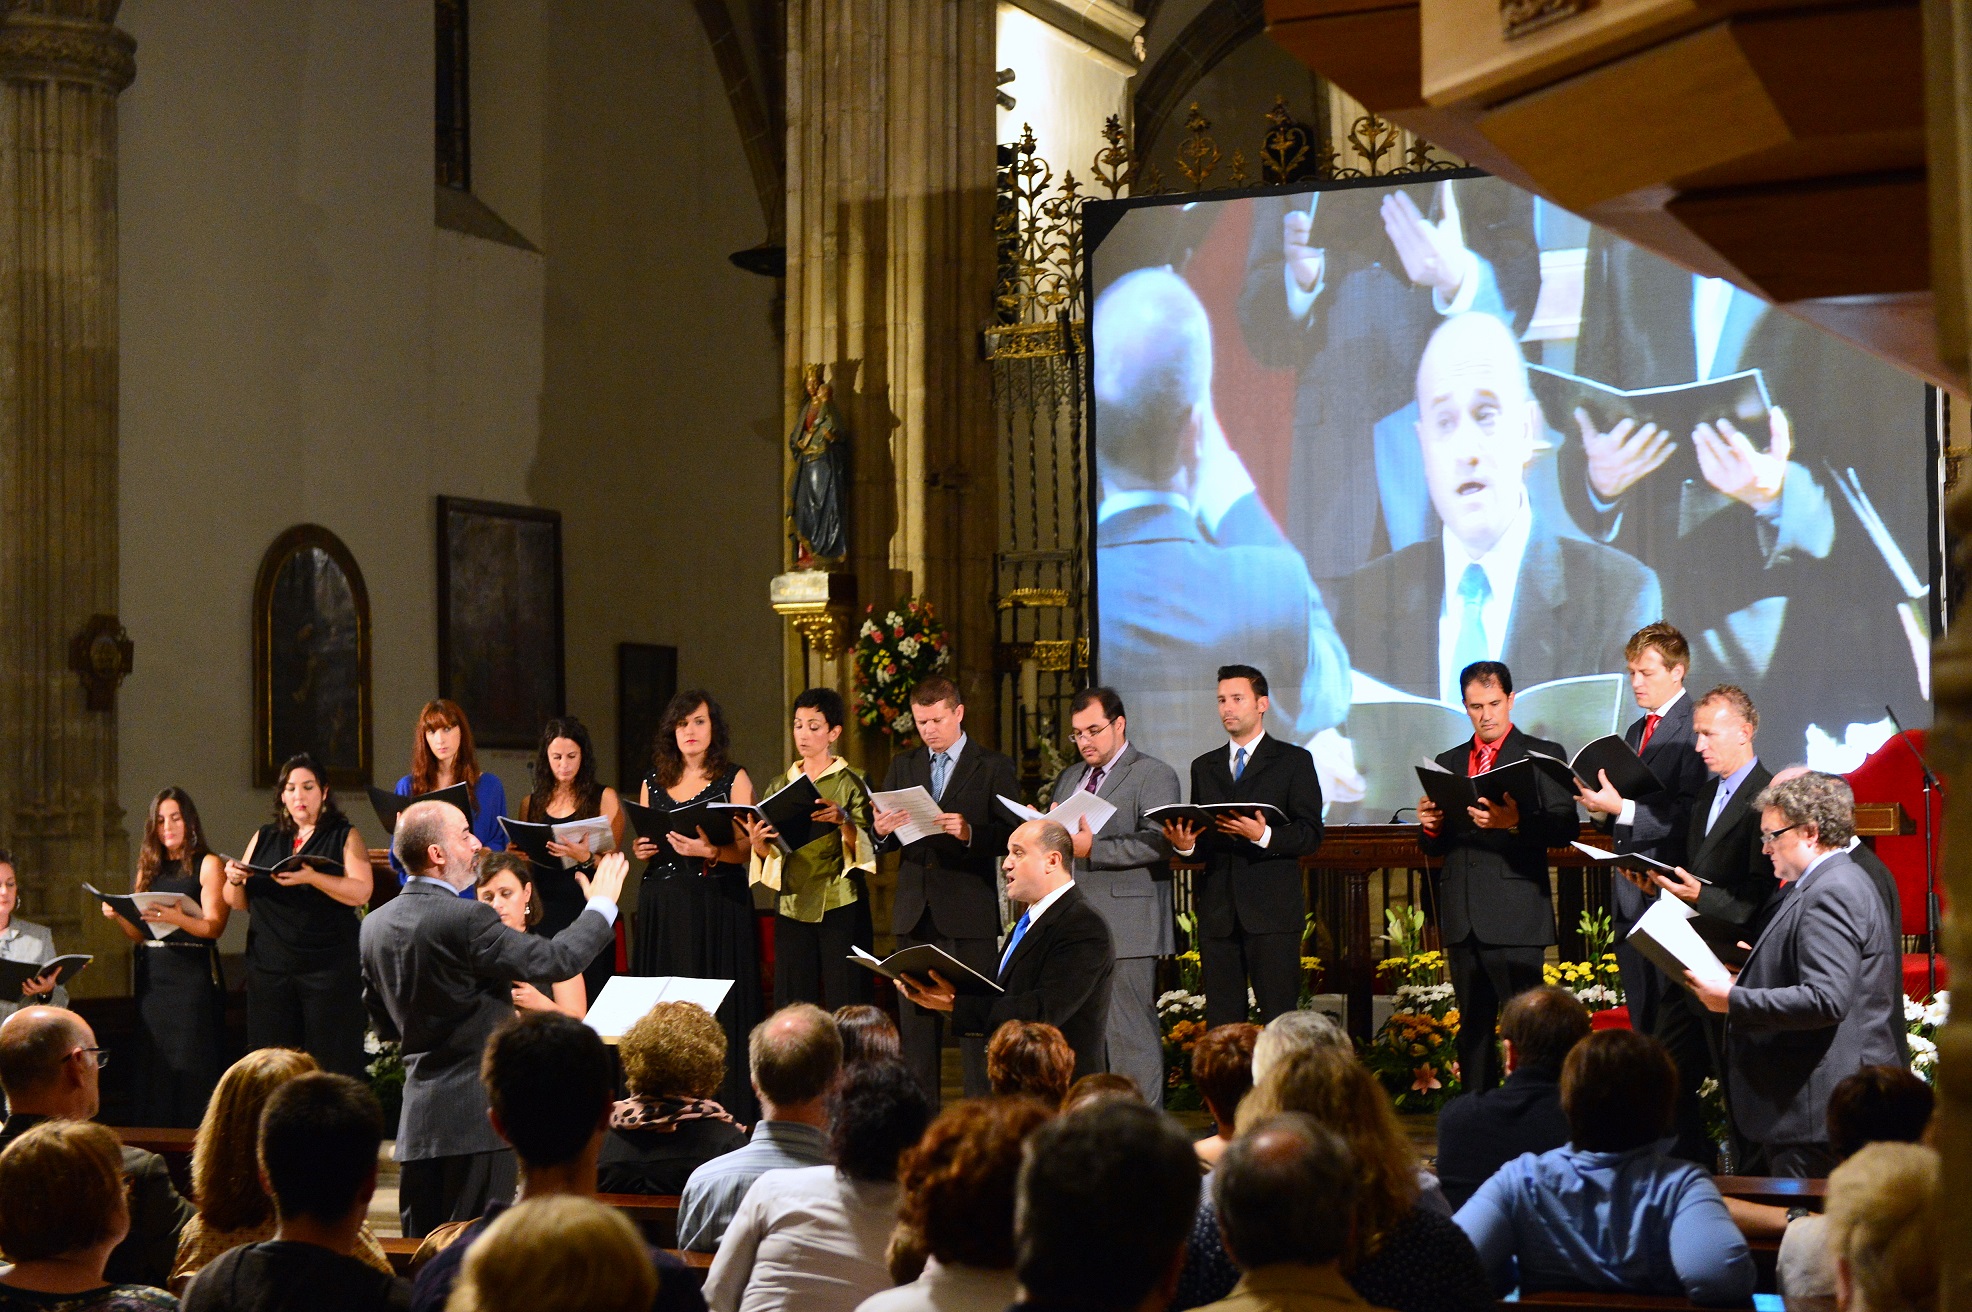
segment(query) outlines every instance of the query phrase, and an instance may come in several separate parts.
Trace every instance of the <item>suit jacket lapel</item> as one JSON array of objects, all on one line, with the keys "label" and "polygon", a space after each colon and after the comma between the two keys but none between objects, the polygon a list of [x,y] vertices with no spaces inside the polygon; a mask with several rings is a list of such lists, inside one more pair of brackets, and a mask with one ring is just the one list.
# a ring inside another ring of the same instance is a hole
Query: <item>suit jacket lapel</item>
[{"label": "suit jacket lapel", "polygon": [[1041,936],[1051,933],[1059,918],[1073,901],[1081,897],[1079,889],[1071,883],[1066,891],[1049,907],[1046,915],[1038,922],[1030,923],[1028,931],[1005,959],[1004,967],[998,972],[996,982],[1010,979],[1018,963],[1029,955]]},{"label": "suit jacket lapel", "polygon": [[[1130,770],[1141,753],[1132,745],[1126,743],[1125,748],[1112,763],[1097,786],[1096,795],[1106,800]],[[1086,777],[1086,769],[1081,780],[1078,780],[1078,787]]]},{"label": "suit jacket lapel", "polygon": [[1523,554],[1503,648],[1503,661],[1514,671],[1516,686],[1530,687],[1563,674],[1557,652],[1558,636],[1565,631],[1567,594],[1558,542],[1535,527]]},{"label": "suit jacket lapel", "polygon": [[[1691,859],[1694,867],[1726,833],[1746,815],[1754,799],[1769,777],[1756,760],[1752,771],[1743,779],[1739,788],[1729,799]],[[1692,812],[1701,827],[1722,781],[1718,776],[1711,776],[1708,789],[1702,789]]]},{"label": "suit jacket lapel", "polygon": [[[965,749],[953,764],[945,788],[944,796],[937,799],[943,807],[947,798],[952,797],[974,771],[978,765],[984,750],[978,743],[968,739]],[[927,757],[927,778],[929,774],[929,757]]]}]

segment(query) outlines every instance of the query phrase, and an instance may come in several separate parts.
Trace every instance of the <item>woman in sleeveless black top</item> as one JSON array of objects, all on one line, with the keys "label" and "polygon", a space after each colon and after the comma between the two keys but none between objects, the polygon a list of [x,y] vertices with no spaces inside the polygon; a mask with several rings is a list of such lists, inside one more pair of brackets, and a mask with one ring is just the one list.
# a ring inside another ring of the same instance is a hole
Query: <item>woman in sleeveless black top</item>
[{"label": "woman in sleeveless black top", "polygon": [[[372,891],[372,874],[363,840],[334,802],[320,766],[306,753],[291,758],[281,769],[275,820],[258,831],[241,860],[226,863],[226,902],[234,909],[251,915],[246,956],[249,1048],[290,1047],[308,1051],[326,1070],[362,1078],[365,1068],[363,1045],[366,1023],[362,995],[356,908],[366,905]],[[269,876],[263,871],[291,857],[316,858],[319,863]]]},{"label": "woman in sleeveless black top", "polygon": [[[534,894],[542,908],[542,916],[529,932],[551,938],[573,923],[583,910],[588,899],[575,877],[579,871],[585,878],[593,874],[598,856],[620,847],[624,818],[616,791],[596,781],[592,740],[585,726],[576,717],[558,717],[545,724],[533,768],[534,790],[521,801],[519,820],[555,824],[601,816],[609,820],[613,838],[611,845],[593,853],[585,843],[548,842],[551,855],[576,862],[571,868],[558,860],[549,866],[533,865]],[[590,1005],[615,972],[616,945],[612,943],[601,951],[582,972]]]},{"label": "woman in sleeveless black top", "polygon": [[[668,833],[664,846],[639,838],[634,853],[649,861],[640,884],[633,970],[637,975],[732,979],[734,983],[717,1014],[727,1036],[727,1074],[718,1100],[740,1122],[756,1120],[759,1106],[752,1090],[747,1059],[747,1036],[763,1015],[756,916],[747,877],[745,844],[738,839],[720,848],[705,841],[703,830],[693,838]],[[666,811],[701,801],[755,802],[755,792],[746,771],[727,760],[729,734],[719,704],[702,689],[678,693],[669,703],[656,734],[653,772],[644,783],[642,804]]]},{"label": "woman in sleeveless black top", "polygon": [[170,928],[163,937],[137,928],[105,904],[103,913],[135,942],[136,991],[143,1038],[144,1125],[196,1127],[226,1063],[224,1036],[224,987],[216,944],[229,918],[222,861],[208,849],[195,804],[181,788],[168,787],[155,796],[150,806],[132,892],[181,893],[200,909],[196,915],[177,905],[154,904],[143,913],[147,923]]}]

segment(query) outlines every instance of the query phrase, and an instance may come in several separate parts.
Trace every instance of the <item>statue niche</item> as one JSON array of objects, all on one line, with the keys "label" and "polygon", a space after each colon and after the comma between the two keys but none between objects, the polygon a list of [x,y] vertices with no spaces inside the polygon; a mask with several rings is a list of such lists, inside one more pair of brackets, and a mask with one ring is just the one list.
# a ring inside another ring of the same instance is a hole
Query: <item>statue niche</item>
[{"label": "statue niche", "polygon": [[804,370],[805,403],[788,440],[795,464],[790,491],[790,517],[795,569],[804,569],[843,558],[847,553],[846,501],[848,485],[847,431],[832,401],[832,387],[822,379],[821,365],[809,364]]}]

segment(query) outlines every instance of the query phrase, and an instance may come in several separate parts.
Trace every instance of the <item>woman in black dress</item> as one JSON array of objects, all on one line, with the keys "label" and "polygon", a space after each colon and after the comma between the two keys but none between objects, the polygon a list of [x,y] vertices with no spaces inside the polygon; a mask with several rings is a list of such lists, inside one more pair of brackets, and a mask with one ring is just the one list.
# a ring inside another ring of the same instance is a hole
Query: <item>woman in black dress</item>
[{"label": "woman in black dress", "polygon": [[[718,1101],[739,1120],[751,1123],[758,1115],[747,1066],[748,1036],[763,1014],[755,911],[747,876],[745,842],[737,836],[725,846],[713,846],[702,827],[694,838],[668,833],[665,847],[640,837],[634,854],[648,861],[638,895],[636,974],[734,980],[717,1016],[727,1035],[727,1073]],[[719,704],[703,689],[675,694],[668,705],[654,738],[654,770],[643,783],[642,804],[664,811],[702,801],[755,802],[755,791],[746,772],[728,760],[729,732]]]},{"label": "woman in black dress", "polygon": [[173,927],[163,938],[137,928],[105,904],[102,912],[139,946],[135,956],[136,993],[144,1039],[145,1125],[197,1127],[213,1090],[224,1070],[224,988],[216,944],[229,919],[222,860],[208,849],[196,806],[182,788],[166,787],[151,802],[132,892],[181,893],[200,906],[196,916],[174,905],[155,904],[143,911],[145,921]]},{"label": "woman in black dress", "polygon": [[[534,864],[533,885],[543,913],[531,932],[550,938],[573,923],[581,914],[588,898],[574,876],[578,870],[586,877],[594,872],[597,857],[620,847],[624,818],[616,791],[597,782],[591,738],[585,726],[576,717],[558,717],[545,724],[532,771],[533,791],[521,802],[519,819],[526,822],[556,824],[601,816],[608,820],[614,841],[604,850],[592,852],[586,843],[551,841],[546,846],[552,855],[574,862],[574,866]],[[592,1004],[615,971],[615,945],[602,950],[583,972],[588,1001]]]},{"label": "woman in black dress", "polygon": [[[330,794],[325,773],[310,754],[292,756],[281,768],[274,821],[260,827],[241,859],[225,863],[225,901],[233,910],[250,912],[246,988],[249,1049],[286,1046],[309,1052],[325,1070],[360,1078],[365,1074],[365,1029],[356,908],[366,905],[372,890],[372,873],[365,844]],[[268,876],[249,867],[268,868],[292,856],[305,858],[302,867]]]}]

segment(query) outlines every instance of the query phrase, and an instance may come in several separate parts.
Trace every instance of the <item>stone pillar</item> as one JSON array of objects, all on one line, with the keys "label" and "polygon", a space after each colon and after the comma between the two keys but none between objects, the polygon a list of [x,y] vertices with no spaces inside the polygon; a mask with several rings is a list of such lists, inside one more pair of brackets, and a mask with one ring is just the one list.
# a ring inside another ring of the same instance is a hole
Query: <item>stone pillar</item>
[{"label": "stone pillar", "polygon": [[87,709],[83,683],[71,665],[71,645],[95,615],[115,615],[119,598],[118,508],[117,96],[134,78],[134,40],[113,26],[121,0],[9,0],[0,11],[0,840],[14,851],[22,884],[21,915],[53,924],[61,949],[117,953],[80,977],[77,992],[125,993],[120,934],[83,902],[80,880],[127,882],[130,862],[118,803],[115,712]]},{"label": "stone pillar", "polygon": [[[994,5],[990,0],[789,0],[787,7],[787,234],[785,430],[795,423],[803,364],[824,363],[851,437],[850,554],[856,607],[888,605],[907,592],[926,595],[955,638],[954,678],[966,692],[968,729],[989,741],[995,736],[992,571],[998,528],[991,386],[980,343],[993,295]],[[851,696],[849,661],[812,662],[791,627],[787,678],[793,684],[823,668]],[[880,771],[887,762],[881,739],[845,742],[845,754]]]}]

